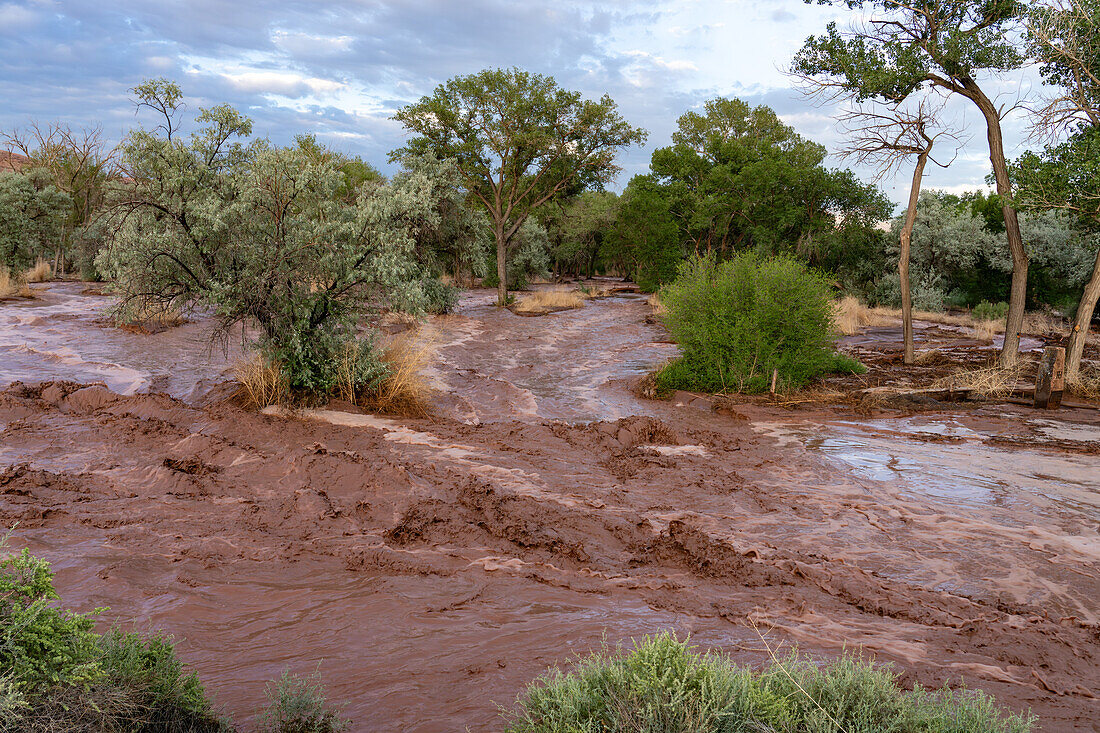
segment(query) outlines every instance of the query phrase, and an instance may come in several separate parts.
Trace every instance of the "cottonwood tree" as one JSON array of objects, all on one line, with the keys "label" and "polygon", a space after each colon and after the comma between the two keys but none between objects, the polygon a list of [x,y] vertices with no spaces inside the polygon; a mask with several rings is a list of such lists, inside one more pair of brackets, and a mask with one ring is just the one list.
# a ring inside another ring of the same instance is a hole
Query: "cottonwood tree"
[{"label": "cottonwood tree", "polygon": [[871,186],[861,185],[850,172],[825,169],[825,147],[801,137],[767,106],[753,107],[738,98],[718,98],[707,101],[700,112],[690,111],[679,118],[672,145],[653,151],[651,173],[669,202],[688,248],[698,251],[715,251],[725,257],[737,249],[753,248],[766,255],[784,251],[804,257],[815,263],[841,226],[871,222],[889,214],[885,199]]},{"label": "cottonwood tree", "polygon": [[899,233],[900,248],[898,265],[901,293],[903,332],[903,362],[912,365],[915,356],[913,338],[912,315],[912,293],[910,283],[910,247],[924,171],[928,161],[945,168],[950,162],[941,162],[932,157],[932,151],[938,139],[945,136],[955,137],[953,133],[938,126],[936,116],[941,107],[931,104],[928,99],[921,99],[915,107],[908,107],[903,104],[855,108],[844,114],[841,123],[846,135],[846,142],[840,151],[841,155],[862,164],[877,167],[880,178],[898,169],[908,160],[915,157],[913,172],[905,217]]},{"label": "cottonwood tree", "polygon": [[508,70],[492,69],[450,79],[437,87],[433,93],[399,110],[394,117],[415,135],[394,157],[431,151],[439,160],[455,160],[471,198],[487,211],[494,233],[499,304],[507,304],[507,259],[517,232],[534,210],[565,191],[604,186],[619,170],[614,160],[618,150],[645,140],[646,132],[632,126],[618,114],[616,104],[606,94],[598,101],[584,100],[580,93],[562,89],[553,78],[513,68]]},{"label": "cottonwood tree", "polygon": [[1003,147],[1001,120],[1006,110],[991,99],[978,81],[979,75],[1018,69],[1025,60],[1017,37],[1026,6],[1017,0],[818,0],[817,4],[838,5],[867,15],[865,20],[842,33],[832,21],[823,35],[810,37],[795,57],[791,70],[798,75],[817,78],[851,94],[855,99],[898,103],[917,91],[932,86],[967,99],[977,107],[985,121],[990,159],[1003,210],[1006,237],[1013,265],[1005,339],[999,361],[1005,367],[1016,362],[1026,299],[1028,260],[1012,198],[1012,185]]},{"label": "cottonwood tree", "polygon": [[[1038,135],[1056,139],[1068,135],[1064,142],[1048,145],[1042,153],[1026,153],[1013,166],[1018,189],[1017,199],[1023,207],[1044,210],[1060,210],[1080,217],[1100,238],[1100,3],[1096,0],[1052,0],[1034,8],[1028,19],[1028,39],[1031,50],[1041,65],[1040,70],[1045,80],[1057,90],[1034,115],[1035,130]],[[1071,381],[1077,379],[1091,320],[1100,296],[1100,242],[1094,237],[1096,254],[1091,276],[1082,291],[1067,347],[1066,378]]]}]

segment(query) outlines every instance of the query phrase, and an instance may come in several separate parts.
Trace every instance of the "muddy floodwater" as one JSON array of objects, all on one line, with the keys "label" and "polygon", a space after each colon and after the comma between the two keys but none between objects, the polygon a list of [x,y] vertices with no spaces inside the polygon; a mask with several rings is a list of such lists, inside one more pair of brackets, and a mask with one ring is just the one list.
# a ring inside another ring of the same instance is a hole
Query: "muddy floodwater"
[{"label": "muddy floodwater", "polygon": [[433,415],[425,419],[382,418],[346,408],[256,414],[215,399],[237,353],[207,349],[203,319],[151,336],[118,331],[99,316],[110,300],[57,283],[37,301],[0,304],[0,522],[19,525],[11,539],[54,562],[60,594],[72,608],[111,607],[104,619],[171,632],[221,706],[246,725],[262,698],[263,683],[286,669],[320,672],[358,731],[500,731],[497,711],[543,670],[599,646],[670,628],[752,665],[791,645],[824,659],[854,648],[896,665],[905,685],[963,684],[988,690],[1013,709],[1033,709],[1043,731],[1100,731],[1100,412],[1076,408],[1047,413],[999,403],[916,413],[747,405],[715,411],[706,398],[680,394],[670,401],[641,400],[630,392],[632,382],[676,353],[642,297],[630,293],[588,303],[583,309],[527,318],[493,307],[488,291],[467,292],[456,313],[430,320],[417,333],[437,347],[427,375],[437,390]]}]

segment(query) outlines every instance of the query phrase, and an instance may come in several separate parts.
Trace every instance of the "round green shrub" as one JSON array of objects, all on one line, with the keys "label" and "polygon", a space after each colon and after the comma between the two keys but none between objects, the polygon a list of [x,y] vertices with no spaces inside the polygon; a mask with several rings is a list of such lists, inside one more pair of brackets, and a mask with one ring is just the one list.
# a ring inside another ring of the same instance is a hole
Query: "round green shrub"
[{"label": "round green shrub", "polygon": [[963,690],[901,690],[892,671],[848,655],[823,666],[795,654],[760,671],[736,666],[720,654],[697,654],[689,644],[667,633],[643,639],[631,653],[601,653],[582,659],[571,673],[553,669],[526,689],[512,709],[504,712],[507,733],[825,733],[1029,733],[1033,719],[1002,712],[987,694]]},{"label": "round green shrub", "polygon": [[659,388],[723,392],[727,391],[758,392],[769,390],[773,369],[778,371],[778,389],[799,389],[823,373],[862,371],[860,364],[835,352],[833,341],[833,308],[829,285],[820,274],[790,256],[764,258],[748,251],[722,262],[712,255],[694,256],[681,263],[677,278],[661,291],[661,300],[668,310],[664,321],[683,355],[656,375]]}]

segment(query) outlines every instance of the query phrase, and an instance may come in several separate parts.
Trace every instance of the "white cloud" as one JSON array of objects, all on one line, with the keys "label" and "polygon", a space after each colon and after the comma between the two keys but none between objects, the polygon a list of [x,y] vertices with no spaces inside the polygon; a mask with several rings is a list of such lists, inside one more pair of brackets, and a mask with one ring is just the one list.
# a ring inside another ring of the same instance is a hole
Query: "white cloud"
[{"label": "white cloud", "polygon": [[12,3],[0,4],[0,29],[7,31],[13,31],[26,29],[36,24],[39,18],[37,14],[24,6]]},{"label": "white cloud", "polygon": [[347,53],[351,48],[354,41],[353,37],[349,35],[331,35],[311,34],[294,31],[280,30],[274,30],[271,35],[273,43],[279,48],[292,55],[325,56]]}]

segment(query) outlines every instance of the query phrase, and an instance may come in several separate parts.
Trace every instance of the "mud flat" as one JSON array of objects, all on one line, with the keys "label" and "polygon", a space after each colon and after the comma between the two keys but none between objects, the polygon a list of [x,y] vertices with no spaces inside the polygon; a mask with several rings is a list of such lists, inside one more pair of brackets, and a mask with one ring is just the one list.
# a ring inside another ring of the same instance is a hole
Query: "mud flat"
[{"label": "mud flat", "polygon": [[336,410],[261,415],[218,402],[84,386],[87,378],[43,383],[27,378],[0,391],[0,522],[19,525],[14,539],[56,563],[60,593],[72,607],[112,606],[111,618],[165,629],[183,640],[179,651],[238,720],[246,719],[261,697],[262,683],[285,668],[321,672],[360,730],[439,731],[499,729],[494,703],[506,704],[544,668],[599,645],[670,627],[748,663],[765,662],[771,649],[793,645],[823,657],[857,647],[900,666],[906,684],[964,683],[989,690],[1014,709],[1033,708],[1045,731],[1100,731],[1100,415],[1089,409],[1046,414],[1000,404],[949,412],[858,414],[839,408],[795,411],[753,404],[716,414],[701,401],[639,402],[627,383],[672,353],[641,299],[624,295],[542,318],[519,318],[491,306],[487,292],[466,296],[458,312],[430,324],[440,352],[431,374],[441,393],[433,419],[389,419]]}]

